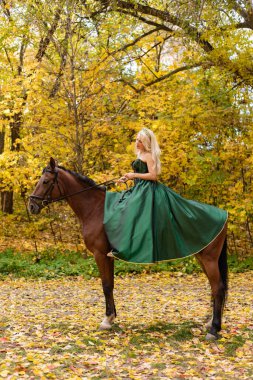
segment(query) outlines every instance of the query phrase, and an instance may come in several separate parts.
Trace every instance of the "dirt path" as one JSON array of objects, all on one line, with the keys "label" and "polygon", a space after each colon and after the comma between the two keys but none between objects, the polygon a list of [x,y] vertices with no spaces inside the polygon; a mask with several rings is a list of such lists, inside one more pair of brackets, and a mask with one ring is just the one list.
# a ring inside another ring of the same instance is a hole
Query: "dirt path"
[{"label": "dirt path", "polygon": [[44,281],[8,280],[0,282],[0,379],[73,379],[174,379],[251,379],[253,375],[253,323],[252,296],[253,292],[252,271],[244,274],[231,275],[229,297],[225,313],[223,328],[223,336],[218,343],[205,342],[202,327],[207,313],[210,309],[209,287],[203,275],[189,276],[165,273],[132,277],[117,278],[115,294],[118,316],[114,329],[109,332],[99,332],[97,328],[102,319],[104,311],[104,303],[99,279],[85,280],[81,278]]}]

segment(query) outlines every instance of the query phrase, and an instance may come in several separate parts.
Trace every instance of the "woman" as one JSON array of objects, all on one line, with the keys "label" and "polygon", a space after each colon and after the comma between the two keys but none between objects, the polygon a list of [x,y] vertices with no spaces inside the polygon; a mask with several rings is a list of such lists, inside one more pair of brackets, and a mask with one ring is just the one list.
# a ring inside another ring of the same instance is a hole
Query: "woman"
[{"label": "woman", "polygon": [[186,257],[197,253],[210,244],[223,229],[227,219],[227,212],[213,206],[185,199],[166,186],[156,181],[160,170],[160,149],[155,136],[151,130],[144,128],[137,134],[136,145],[137,159],[131,164],[134,172],[126,173],[118,182],[124,182],[130,180],[134,180],[135,185],[129,190],[121,192],[106,192],[104,223],[105,229],[112,248],[110,255],[129,262],[142,263],[152,263]]}]

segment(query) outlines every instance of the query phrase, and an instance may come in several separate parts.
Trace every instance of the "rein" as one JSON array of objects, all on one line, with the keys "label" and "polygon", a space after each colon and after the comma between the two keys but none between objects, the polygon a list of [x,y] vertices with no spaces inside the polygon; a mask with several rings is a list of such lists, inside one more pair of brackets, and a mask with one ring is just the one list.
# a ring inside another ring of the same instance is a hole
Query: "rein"
[{"label": "rein", "polygon": [[113,183],[121,177],[114,178],[108,181],[93,185],[73,193],[65,195],[63,195],[55,199],[51,199],[51,195],[54,188],[55,184],[57,184],[60,194],[62,194],[58,181],[58,171],[54,171],[46,170],[48,171],[45,171],[50,173],[55,174],[55,176],[52,183],[43,196],[30,195],[29,198],[32,200],[42,200],[42,203],[43,207],[48,205],[48,204],[60,201],[73,196],[92,189],[97,188],[101,186],[106,186]]}]

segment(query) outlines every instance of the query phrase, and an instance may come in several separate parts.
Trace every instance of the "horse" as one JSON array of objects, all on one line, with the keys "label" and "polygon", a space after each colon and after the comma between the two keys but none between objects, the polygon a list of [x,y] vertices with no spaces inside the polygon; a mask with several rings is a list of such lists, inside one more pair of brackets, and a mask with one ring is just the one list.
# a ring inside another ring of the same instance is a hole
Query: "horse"
[{"label": "horse", "polygon": [[[100,184],[96,184],[93,180],[89,178],[57,165],[56,161],[51,157],[50,161],[47,167],[43,170],[42,175],[29,199],[28,209],[31,214],[39,214],[42,209],[49,204],[63,199],[67,202],[79,219],[82,230],[83,239],[88,250],[93,253],[100,274],[105,301],[105,316],[100,325],[101,330],[111,329],[116,316],[116,309],[113,295],[114,283],[114,258],[107,254],[112,250],[103,225],[105,195],[106,195],[105,187]],[[207,340],[211,340],[218,339],[221,328],[222,315],[228,289],[227,243],[226,245],[227,223],[216,238],[206,247],[201,251],[195,255],[210,283],[213,303],[212,309],[213,313],[212,319],[207,326],[208,330],[206,337]]]}]

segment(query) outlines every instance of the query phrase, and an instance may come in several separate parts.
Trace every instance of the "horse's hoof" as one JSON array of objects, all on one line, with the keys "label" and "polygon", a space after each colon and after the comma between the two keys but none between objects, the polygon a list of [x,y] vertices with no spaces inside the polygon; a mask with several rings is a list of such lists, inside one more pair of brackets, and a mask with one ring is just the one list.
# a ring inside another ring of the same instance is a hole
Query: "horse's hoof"
[{"label": "horse's hoof", "polygon": [[105,317],[100,325],[99,330],[108,330],[112,328],[112,324],[115,318],[115,315],[111,315],[111,316],[108,317],[108,316]]},{"label": "horse's hoof", "polygon": [[108,323],[104,323],[102,322],[99,327],[100,332],[101,331],[106,330],[108,330],[112,328],[112,325]]},{"label": "horse's hoof", "polygon": [[206,337],[205,338],[206,341],[213,341],[218,339],[218,335],[214,335],[210,333],[207,333]]}]

